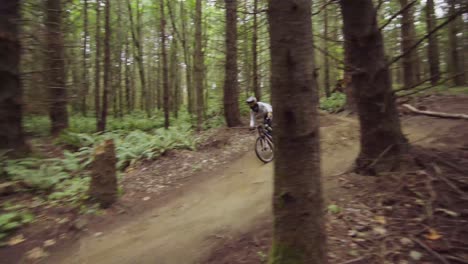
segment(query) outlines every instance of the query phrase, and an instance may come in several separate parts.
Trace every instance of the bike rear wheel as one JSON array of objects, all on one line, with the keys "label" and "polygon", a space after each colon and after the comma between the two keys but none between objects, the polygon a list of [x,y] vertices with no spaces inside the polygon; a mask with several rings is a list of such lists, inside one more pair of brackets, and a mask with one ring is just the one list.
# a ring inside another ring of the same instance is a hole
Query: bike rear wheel
[{"label": "bike rear wheel", "polygon": [[265,137],[258,137],[256,141],[255,148],[255,152],[257,156],[262,162],[267,163],[271,162],[274,158],[273,144]]}]

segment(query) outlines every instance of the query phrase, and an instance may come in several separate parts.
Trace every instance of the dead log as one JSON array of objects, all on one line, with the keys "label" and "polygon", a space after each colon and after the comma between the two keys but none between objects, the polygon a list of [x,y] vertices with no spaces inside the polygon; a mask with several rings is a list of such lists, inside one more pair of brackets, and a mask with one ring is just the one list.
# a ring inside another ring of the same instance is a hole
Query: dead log
[{"label": "dead log", "polygon": [[113,204],[116,200],[118,191],[116,165],[117,161],[114,144],[113,140],[106,140],[105,142],[97,147],[94,154],[94,158],[91,169],[91,181],[89,191],[90,199],[100,204],[101,208],[107,208]]},{"label": "dead log", "polygon": [[408,104],[403,104],[402,106],[414,113],[431,116],[436,117],[446,118],[459,119],[463,119],[468,120],[468,115],[464,114],[454,114],[450,113],[438,112],[429,111],[419,110],[416,108]]}]

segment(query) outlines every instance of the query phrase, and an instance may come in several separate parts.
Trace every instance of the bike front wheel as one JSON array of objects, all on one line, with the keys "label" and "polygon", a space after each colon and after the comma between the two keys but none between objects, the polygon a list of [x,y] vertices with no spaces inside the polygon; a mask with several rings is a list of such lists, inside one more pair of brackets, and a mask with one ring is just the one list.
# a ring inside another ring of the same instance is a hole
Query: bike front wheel
[{"label": "bike front wheel", "polygon": [[255,152],[257,156],[262,162],[267,163],[271,162],[274,158],[274,150],[272,142],[271,142],[265,137],[258,137],[256,141],[255,148]]}]

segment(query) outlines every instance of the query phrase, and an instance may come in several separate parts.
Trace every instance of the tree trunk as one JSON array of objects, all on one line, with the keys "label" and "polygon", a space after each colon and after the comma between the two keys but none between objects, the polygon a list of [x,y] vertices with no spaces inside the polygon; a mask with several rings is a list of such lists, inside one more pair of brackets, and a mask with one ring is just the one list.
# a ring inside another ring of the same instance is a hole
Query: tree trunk
[{"label": "tree trunk", "polygon": [[178,43],[177,39],[173,38],[171,42],[170,53],[170,77],[169,79],[170,83],[170,87],[172,98],[171,110],[174,114],[175,118],[178,118],[178,112],[180,104],[180,91],[178,65],[178,60],[177,56],[178,48]]},{"label": "tree trunk", "polygon": [[[449,71],[451,75],[456,76],[453,81],[455,86],[460,86],[464,85],[465,81],[465,75],[460,73],[464,72],[463,66],[464,62],[459,59],[462,55],[459,50],[459,40],[457,36],[460,32],[460,30],[457,19],[455,19],[449,23],[449,67]],[[448,0],[449,8],[449,16],[453,16],[457,11],[456,3],[457,5],[457,0]]]},{"label": "tree trunk", "polygon": [[[402,12],[401,25],[401,43],[402,53],[406,55],[402,59],[403,70],[404,74],[404,87],[410,87],[419,82],[420,77],[418,57],[416,49],[408,52],[415,42],[414,10],[414,6],[406,9]],[[401,9],[402,8],[408,5],[408,0],[400,0]]]},{"label": "tree trunk", "polygon": [[379,168],[388,169],[387,165],[393,165],[399,161],[400,154],[406,150],[407,141],[402,132],[394,97],[393,97],[389,70],[385,59],[382,35],[378,28],[376,18],[376,11],[371,0],[341,0],[341,7],[344,24],[343,28],[346,52],[349,56],[349,61],[352,66],[352,84],[354,97],[358,108],[361,136],[361,150],[356,162],[356,171],[363,173],[374,173],[379,170],[375,166],[379,165]]},{"label": "tree trunk", "polygon": [[256,99],[260,101],[262,96],[260,83],[259,80],[258,59],[258,26],[259,28],[258,21],[258,1],[260,0],[253,0],[254,4],[253,15],[253,23],[252,44],[252,55],[253,63],[252,68],[253,74],[253,88]]},{"label": "tree trunk", "polygon": [[115,150],[115,146],[113,140],[108,140],[97,147],[94,154],[94,158],[91,169],[91,181],[89,189],[89,195],[91,199],[99,203],[102,208],[109,208],[117,199],[118,185],[116,167],[117,160]]},{"label": "tree trunk", "polygon": [[46,18],[47,36],[47,49],[48,53],[47,62],[48,70],[47,77],[50,99],[49,110],[49,114],[51,122],[51,134],[55,136],[59,135],[62,131],[68,127],[67,96],[65,68],[64,53],[64,43],[62,31],[62,15],[63,17],[61,0],[47,0],[47,14]]},{"label": "tree trunk", "polygon": [[318,102],[318,90],[314,79],[313,50],[313,44],[311,24],[311,0],[294,1],[270,0],[268,16],[271,42],[271,60],[272,100],[275,111],[274,137],[275,143],[274,186],[273,208],[274,212],[274,241],[271,255],[270,264],[319,264],[326,263],[326,240],[323,216],[323,203],[320,170],[319,137],[319,127],[317,110]]},{"label": "tree trunk", "polygon": [[127,114],[130,114],[132,110],[131,91],[130,71],[130,67],[129,63],[130,53],[129,42],[127,37],[126,35],[125,46],[125,91]]},{"label": "tree trunk", "polygon": [[204,62],[202,46],[202,0],[196,0],[195,15],[195,39],[194,64],[194,77],[195,81],[196,101],[197,125],[198,130],[201,130],[204,117],[204,95],[203,91],[204,67]]},{"label": "tree trunk", "polygon": [[[323,30],[324,52],[324,89],[326,97],[330,97],[331,94],[330,89],[330,66],[328,54],[329,52],[328,45],[329,33],[328,35],[329,30],[328,23],[328,8],[326,5],[323,11],[324,26]],[[327,0],[324,0],[322,4],[327,5]]]},{"label": "tree trunk", "polygon": [[[100,101],[101,94],[100,90],[101,82],[101,45],[101,10],[100,6],[101,4],[101,0],[97,0],[96,5],[96,34],[95,38],[96,45],[95,50],[96,48],[95,61],[95,108],[97,125],[99,122],[101,111],[101,99]],[[96,130],[99,130],[98,126]]]},{"label": "tree trunk", "polygon": [[105,131],[106,127],[107,116],[108,110],[108,96],[111,84],[110,80],[111,68],[111,63],[110,40],[111,35],[110,16],[110,0],[105,0],[105,28],[104,51],[104,85],[102,103],[102,111],[99,119],[97,125],[97,131],[101,132]]},{"label": "tree trunk", "polygon": [[184,62],[186,67],[185,72],[185,78],[187,93],[187,109],[190,114],[194,113],[194,86],[192,82],[192,67],[190,58],[189,54],[190,54],[189,46],[187,45],[188,39],[187,27],[186,24],[188,19],[184,5],[185,2],[181,1],[180,4],[180,11],[182,19],[182,38],[181,40],[184,52]]},{"label": "tree trunk", "polygon": [[22,115],[23,93],[19,69],[21,50],[20,52],[19,29],[18,24],[20,20],[20,7],[19,0],[4,0],[0,6],[0,82],[1,86],[0,91],[0,149],[13,149],[12,156],[21,155],[28,151],[24,136],[22,125]]},{"label": "tree trunk", "polygon": [[[434,85],[440,80],[440,67],[439,52],[437,36],[435,33],[428,38],[428,50],[427,48],[431,80],[431,84]],[[434,0],[427,0],[426,5],[426,20],[427,32],[431,32],[435,28],[436,24],[436,20],[434,6]]]},{"label": "tree trunk", "polygon": [[146,111],[148,116],[150,116],[151,112],[149,108],[149,101],[146,95],[147,93],[147,88],[144,69],[143,54],[143,50],[142,43],[140,43],[141,39],[141,26],[139,6],[139,1],[137,4],[137,22],[136,29],[133,17],[133,13],[130,0],[127,0],[127,2],[131,27],[131,32],[134,45],[136,49],[135,52],[135,56],[134,56],[138,66],[138,70],[140,78],[141,88],[142,94],[142,103],[143,107]]},{"label": "tree trunk", "polygon": [[161,40],[163,71],[163,100],[164,118],[165,122],[164,123],[165,128],[168,129],[170,125],[169,116],[170,109],[169,106],[169,95],[170,91],[169,90],[168,69],[167,54],[166,47],[166,43],[165,26],[166,24],[164,8],[164,0],[160,0],[160,12],[161,18],[160,16],[161,22],[160,20],[161,26]]},{"label": "tree trunk", "polygon": [[240,114],[238,102],[239,96],[238,86],[237,49],[237,0],[225,0],[226,10],[226,60],[225,71],[224,94],[224,111],[225,117],[228,127],[233,127],[241,125]]},{"label": "tree trunk", "polygon": [[84,30],[83,43],[83,59],[82,82],[81,105],[81,111],[83,116],[87,116],[87,98],[89,90],[89,82],[88,75],[89,77],[88,60],[88,45],[89,31],[88,6],[88,0],[84,0],[83,15]]}]

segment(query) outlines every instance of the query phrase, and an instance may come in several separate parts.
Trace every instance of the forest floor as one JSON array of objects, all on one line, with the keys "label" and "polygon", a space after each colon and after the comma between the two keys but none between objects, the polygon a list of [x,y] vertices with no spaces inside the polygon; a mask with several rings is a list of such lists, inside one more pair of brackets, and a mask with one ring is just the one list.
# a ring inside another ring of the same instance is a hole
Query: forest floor
[{"label": "forest floor", "polygon": [[[255,134],[242,129],[218,129],[206,134],[204,142],[197,152],[185,151],[173,151],[154,162],[144,163],[128,169],[122,181],[124,193],[117,204],[97,216],[80,216],[74,211],[60,210],[44,213],[41,223],[21,230],[21,236],[27,241],[0,249],[0,258],[7,263],[151,263],[164,264],[187,263],[264,263],[271,238],[271,218],[272,164],[263,165],[255,156],[252,149]],[[468,122],[419,116],[404,117],[404,128],[411,142],[416,145],[419,160],[423,160],[421,170],[389,175],[380,178],[341,174],[350,168],[358,150],[358,124],[354,119],[337,116],[321,115],[322,166],[327,207],[327,225],[330,263],[339,263],[356,258],[355,263],[372,263],[391,258],[408,259],[411,264],[416,259],[432,263],[445,263],[434,259],[447,254],[453,256],[447,260],[456,262],[455,258],[466,259],[466,229],[468,210],[466,200],[467,183],[460,171],[467,171],[468,150]],[[435,111],[468,113],[468,96],[430,96],[413,103]]]},{"label": "forest floor", "polygon": [[[334,181],[338,183],[335,190],[330,190],[325,182],[325,191],[328,207],[326,222],[328,241],[328,255],[329,263],[357,264],[382,263],[444,263],[468,263],[468,121],[409,115],[404,117],[403,122],[404,130],[414,147],[411,155],[418,164],[419,169],[394,173],[388,173],[379,177],[360,176],[352,173],[331,176],[326,173],[325,181]],[[248,229],[225,238],[220,239],[211,254],[200,262],[206,264],[251,264],[266,263],[269,247],[272,242],[272,216],[266,215]],[[425,110],[468,114],[468,96],[452,95],[432,95],[412,100],[411,104]]]}]

